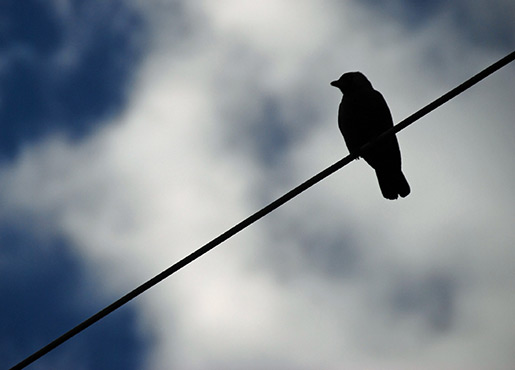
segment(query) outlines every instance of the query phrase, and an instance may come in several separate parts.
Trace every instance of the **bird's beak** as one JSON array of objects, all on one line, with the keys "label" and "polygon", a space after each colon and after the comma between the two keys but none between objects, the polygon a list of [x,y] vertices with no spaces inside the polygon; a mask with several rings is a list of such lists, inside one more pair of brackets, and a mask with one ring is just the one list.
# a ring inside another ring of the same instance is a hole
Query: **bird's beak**
[{"label": "bird's beak", "polygon": [[330,84],[331,86],[338,87],[338,82],[340,81],[336,80],[334,82],[333,80]]}]

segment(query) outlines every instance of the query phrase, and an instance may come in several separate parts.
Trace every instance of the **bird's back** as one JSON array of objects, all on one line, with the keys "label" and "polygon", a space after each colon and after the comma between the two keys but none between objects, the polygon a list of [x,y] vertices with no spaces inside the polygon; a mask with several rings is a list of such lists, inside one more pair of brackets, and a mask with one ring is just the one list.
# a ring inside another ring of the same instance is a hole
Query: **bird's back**
[{"label": "bird's back", "polygon": [[[339,127],[348,148],[351,153],[355,153],[364,145],[368,142],[393,126],[393,122],[391,114],[386,102],[381,93],[373,89],[358,91],[351,94],[345,94],[342,99],[339,109]],[[385,160],[390,159],[386,162],[395,162],[391,164],[400,167],[400,152],[396,137],[392,136],[379,143],[362,156],[371,166],[375,168],[379,165],[385,164]]]}]

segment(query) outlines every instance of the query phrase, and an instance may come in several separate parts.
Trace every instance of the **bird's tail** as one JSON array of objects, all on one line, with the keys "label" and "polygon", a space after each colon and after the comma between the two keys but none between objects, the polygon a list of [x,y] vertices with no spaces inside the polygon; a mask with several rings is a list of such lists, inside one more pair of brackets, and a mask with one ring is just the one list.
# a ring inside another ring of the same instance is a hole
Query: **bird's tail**
[{"label": "bird's tail", "polygon": [[376,170],[376,173],[381,191],[383,196],[387,199],[393,200],[398,198],[398,196],[405,197],[410,193],[410,187],[404,175],[400,169],[396,171],[393,171],[390,169],[386,170]]}]

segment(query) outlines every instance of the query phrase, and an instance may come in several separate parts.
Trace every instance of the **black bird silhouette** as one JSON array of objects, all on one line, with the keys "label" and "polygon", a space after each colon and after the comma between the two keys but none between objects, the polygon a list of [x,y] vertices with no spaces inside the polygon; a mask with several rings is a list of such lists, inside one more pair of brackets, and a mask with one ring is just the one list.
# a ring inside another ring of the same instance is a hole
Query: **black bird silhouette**
[{"label": "black bird silhouette", "polygon": [[[349,72],[342,75],[338,80],[331,82],[331,85],[340,89],[343,95],[339,108],[338,119],[339,128],[343,136],[348,149],[351,154],[356,154],[363,145],[393,126],[393,120],[387,104],[381,93],[375,90],[369,80],[361,72]],[[401,155],[397,137],[393,135],[381,141],[361,155],[369,165],[375,169],[382,195],[387,199],[395,200],[399,196],[406,197],[410,192],[410,187],[401,169]]]}]

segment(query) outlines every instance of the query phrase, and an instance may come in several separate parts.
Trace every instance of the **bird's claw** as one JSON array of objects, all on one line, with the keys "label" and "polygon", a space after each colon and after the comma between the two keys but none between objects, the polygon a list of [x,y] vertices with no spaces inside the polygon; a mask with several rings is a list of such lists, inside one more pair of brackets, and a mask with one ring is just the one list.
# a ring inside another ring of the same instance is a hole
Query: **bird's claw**
[{"label": "bird's claw", "polygon": [[355,158],[352,159],[357,160],[361,159],[360,158],[360,155],[357,153],[353,152],[349,153]]}]

